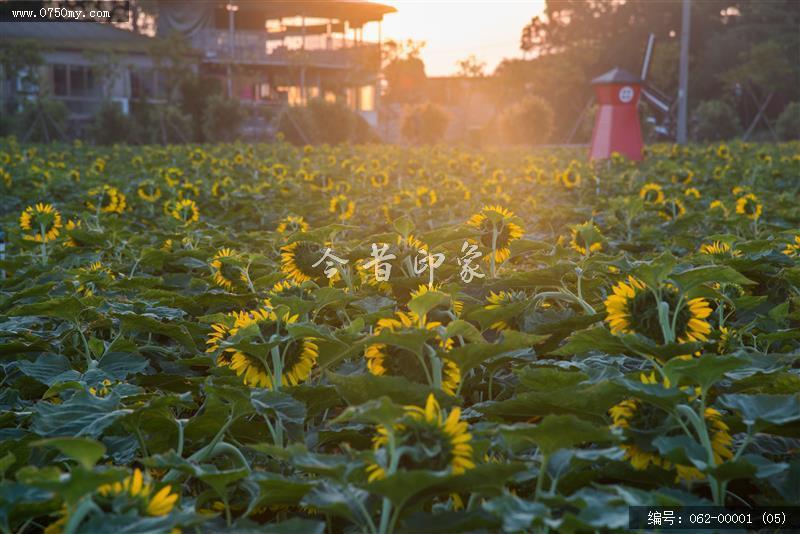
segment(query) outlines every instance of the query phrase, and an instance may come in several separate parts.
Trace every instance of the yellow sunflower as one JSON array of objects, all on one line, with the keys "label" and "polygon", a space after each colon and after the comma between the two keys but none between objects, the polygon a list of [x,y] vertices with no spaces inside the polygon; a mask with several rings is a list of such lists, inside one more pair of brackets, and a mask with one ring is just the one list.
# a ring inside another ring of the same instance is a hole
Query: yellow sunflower
[{"label": "yellow sunflower", "polygon": [[686,213],[686,209],[683,203],[680,199],[674,198],[666,201],[660,206],[659,213],[660,216],[669,221],[678,219]]},{"label": "yellow sunflower", "polygon": [[[325,277],[324,271],[326,267],[321,263],[315,266],[324,255],[324,248],[316,243],[308,241],[296,241],[281,247],[281,272],[298,284],[312,280],[316,281]],[[338,272],[329,280],[332,282],[338,280],[340,276]]]},{"label": "yellow sunflower", "polygon": [[[479,231],[479,239],[482,245],[490,251],[494,248],[494,261],[498,264],[502,263],[510,257],[511,253],[509,245],[523,235],[524,229],[514,221],[515,217],[513,212],[500,206],[491,206],[487,205],[478,213],[474,215],[466,223]],[[487,254],[483,260],[490,262],[492,258],[492,254]]]},{"label": "yellow sunflower", "polygon": [[351,219],[355,211],[355,203],[342,194],[332,197],[329,204],[329,212],[335,214],[340,221]]},{"label": "yellow sunflower", "polygon": [[722,212],[723,215],[727,217],[728,213],[728,210],[722,201],[718,200],[713,200],[709,206],[709,210],[713,212],[717,210]]},{"label": "yellow sunflower", "polygon": [[585,256],[598,252],[603,249],[603,237],[596,225],[588,221],[587,222],[573,226],[571,230],[572,239],[570,245],[574,250]]},{"label": "yellow sunflower", "polygon": [[85,204],[88,209],[92,211],[97,211],[107,213],[116,213],[120,214],[124,212],[127,206],[126,196],[115,187],[104,184],[104,185],[90,189],[88,193],[88,199]]},{"label": "yellow sunflower", "polygon": [[309,228],[309,226],[302,216],[288,215],[280,221],[276,229],[279,234],[289,234],[297,232],[306,232]]},{"label": "yellow sunflower", "polygon": [[[467,423],[460,420],[460,408],[455,407],[448,414],[442,411],[434,396],[430,393],[424,407],[412,406],[405,406],[405,414],[401,421],[393,425],[391,431],[394,437],[394,452],[402,455],[396,463],[398,469],[409,470],[417,470],[448,471],[455,475],[460,475],[475,467],[472,445]],[[378,425],[373,443],[377,461],[369,463],[366,469],[369,483],[386,477],[388,466],[389,429],[382,425]]]},{"label": "yellow sunflower", "polygon": [[694,187],[689,187],[691,188],[687,188],[684,192],[684,196],[689,197],[691,197],[695,199],[699,199],[701,198],[701,194],[699,190],[698,189]]},{"label": "yellow sunflower", "polygon": [[[488,303],[483,308],[487,310],[494,310],[517,303],[526,302],[528,298],[525,292],[519,291],[508,291],[502,290],[497,293],[491,291],[487,298]],[[501,331],[505,330],[518,329],[520,325],[517,322],[517,316],[498,320],[489,326],[490,328]]]},{"label": "yellow sunflower", "polygon": [[570,190],[575,188],[580,187],[582,179],[581,174],[571,168],[569,168],[562,172],[558,174],[558,180],[566,189]]},{"label": "yellow sunflower", "polygon": [[738,198],[737,200],[735,209],[737,214],[742,215],[752,220],[756,220],[761,216],[763,208],[757,197],[753,193],[748,193]]},{"label": "yellow sunflower", "polygon": [[212,269],[214,282],[219,286],[229,291],[233,291],[238,286],[240,281],[247,284],[248,279],[242,267],[238,265],[241,259],[239,254],[229,248],[221,248],[215,255],[210,263]]},{"label": "yellow sunflower", "polygon": [[[635,470],[645,470],[652,465],[663,469],[676,471],[676,482],[683,480],[700,480],[704,478],[703,474],[693,466],[675,464],[660,456],[656,447],[649,442],[648,436],[657,430],[669,431],[669,414],[655,406],[636,399],[626,399],[610,408],[609,413],[615,427],[623,429],[629,440],[620,446],[625,451],[625,457]],[[704,414],[711,441],[711,446],[716,464],[720,464],[733,457],[732,440],[727,426],[716,409],[708,407]],[[658,383],[654,375],[649,376],[642,374],[640,378],[643,383]]]},{"label": "yellow sunflower", "polygon": [[141,470],[137,468],[133,470],[133,474],[127,477],[121,482],[102,485],[97,489],[97,493],[102,497],[115,500],[120,497],[131,499],[134,507],[144,514],[150,516],[164,516],[172,511],[179,497],[178,493],[172,493],[170,485],[166,485],[156,492],[151,482],[146,480]]},{"label": "yellow sunflower", "polygon": [[[613,335],[638,333],[660,343],[665,343],[664,336],[659,319],[659,302],[657,293],[633,276],[629,276],[627,280],[618,282],[613,288],[613,294],[607,297],[604,303],[607,311],[606,319]],[[668,322],[675,325],[675,338],[680,342],[707,341],[712,326],[705,320],[713,313],[707,300],[703,298],[690,299],[678,307],[681,296],[675,287],[667,285],[660,288],[661,301],[668,303]]]},{"label": "yellow sunflower", "polygon": [[664,202],[664,198],[663,188],[659,184],[653,183],[647,183],[640,189],[639,194],[640,198],[649,204],[660,204]]},{"label": "yellow sunflower", "polygon": [[371,185],[375,188],[379,188],[386,187],[389,182],[389,177],[388,173],[384,172],[379,172],[371,174],[370,179]]},{"label": "yellow sunflower", "polygon": [[707,255],[718,256],[740,257],[742,255],[741,251],[732,248],[728,243],[720,241],[715,241],[709,244],[703,244],[700,248],[700,252]]},{"label": "yellow sunflower", "polygon": [[800,234],[794,236],[794,242],[787,243],[786,247],[782,252],[787,256],[795,258],[800,257]]},{"label": "yellow sunflower", "polygon": [[52,204],[37,203],[33,206],[29,206],[24,210],[20,216],[19,223],[20,228],[28,233],[22,234],[25,240],[41,243],[46,243],[54,240],[59,236],[62,226],[62,220],[60,212],[54,208]]},{"label": "yellow sunflower", "polygon": [[187,198],[185,198],[177,201],[172,204],[169,213],[171,217],[181,222],[185,225],[189,225],[191,223],[199,221],[199,210],[195,201]]},{"label": "yellow sunflower", "polygon": [[[234,312],[228,315],[228,322],[212,324],[212,331],[208,336],[206,353],[218,352],[216,362],[219,367],[229,367],[241,377],[245,385],[252,387],[274,388],[276,362],[274,356],[270,356],[267,343],[259,343],[259,340],[269,340],[277,334],[280,326],[296,323],[299,315],[290,315],[288,312],[279,317],[269,306],[247,312]],[[292,339],[285,345],[279,347],[279,359],[281,370],[281,386],[296,385],[307,380],[318,359],[318,346],[313,338],[308,337],[297,340]],[[251,339],[247,350],[231,347],[222,347],[223,343],[240,332],[255,325],[258,337]],[[259,344],[264,348],[259,350]]]},{"label": "yellow sunflower", "polygon": [[[380,343],[372,343],[366,347],[365,354],[368,370],[374,375],[403,376],[414,382],[421,383],[431,383],[431,370],[427,364],[414,353],[402,347]],[[394,317],[379,319],[375,331],[376,335],[384,331],[393,332],[416,329],[429,330],[434,331],[442,324],[435,321],[427,321],[425,317],[420,318],[413,312],[396,311]],[[458,365],[447,357],[441,357],[442,366],[441,389],[449,395],[454,395],[461,381],[461,374]],[[446,352],[452,348],[453,342],[452,338],[443,339],[437,334],[436,338],[427,344],[429,348]]]},{"label": "yellow sunflower", "polygon": [[161,189],[157,186],[153,180],[147,179],[141,182],[137,188],[137,194],[140,199],[146,202],[151,203],[156,202],[162,195]]}]

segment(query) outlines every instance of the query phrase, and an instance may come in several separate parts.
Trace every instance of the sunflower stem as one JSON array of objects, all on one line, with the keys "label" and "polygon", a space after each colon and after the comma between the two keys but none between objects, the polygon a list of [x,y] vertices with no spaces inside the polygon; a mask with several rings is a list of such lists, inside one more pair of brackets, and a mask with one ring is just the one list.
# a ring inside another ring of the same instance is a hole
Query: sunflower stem
[{"label": "sunflower stem", "polygon": [[537,479],[535,491],[534,502],[538,502],[541,495],[542,495],[544,486],[544,480],[549,460],[549,458],[547,454],[542,453],[542,458]]}]

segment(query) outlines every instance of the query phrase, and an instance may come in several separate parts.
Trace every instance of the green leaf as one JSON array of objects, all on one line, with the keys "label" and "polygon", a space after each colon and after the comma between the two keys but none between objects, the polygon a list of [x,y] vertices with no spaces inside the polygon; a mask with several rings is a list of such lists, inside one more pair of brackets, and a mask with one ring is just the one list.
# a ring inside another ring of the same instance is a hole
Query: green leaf
[{"label": "green leaf", "polygon": [[659,286],[666,280],[677,264],[677,260],[668,252],[664,253],[648,263],[642,264],[635,269],[635,275],[650,287],[654,288]]},{"label": "green leaf", "polygon": [[752,426],[756,431],[760,431],[772,425],[783,425],[800,420],[800,398],[797,394],[791,395],[768,395],[764,394],[758,395],[730,394],[721,396],[719,400],[722,405],[740,413],[743,421],[748,426]]},{"label": "green leaf", "polygon": [[741,285],[750,285],[756,283],[741,274],[731,267],[722,265],[708,265],[694,268],[675,274],[671,277],[684,292],[688,292],[697,286],[706,283],[731,283]]},{"label": "green leaf", "polygon": [[685,359],[671,359],[663,368],[664,373],[673,385],[699,385],[705,392],[729,372],[743,367],[749,362],[745,359],[734,356],[720,356],[709,354],[705,354],[699,358]]},{"label": "green leaf", "polygon": [[628,352],[628,347],[617,337],[612,334],[607,328],[601,326],[576,332],[569,337],[566,344],[553,352],[553,354],[567,356],[595,351],[599,351],[609,354],[623,354]]},{"label": "green leaf", "polygon": [[453,404],[453,399],[441,391],[422,384],[412,383],[403,377],[387,376],[378,376],[368,373],[353,375],[340,375],[332,373],[327,373],[328,379],[334,385],[341,396],[348,404],[355,405],[363,404],[371,400],[386,396],[396,403],[402,405],[412,405],[423,406],[429,394],[433,393],[442,406],[446,407]]},{"label": "green leaf", "polygon": [[411,299],[408,304],[408,308],[419,317],[425,317],[429,311],[439,306],[443,306],[449,304],[450,300],[450,296],[444,293],[437,291],[428,291]]},{"label": "green leaf", "polygon": [[534,524],[543,525],[542,519],[549,517],[548,507],[541,503],[533,502],[521,499],[514,495],[504,495],[482,503],[482,508],[502,521],[503,531],[508,532],[528,531]]},{"label": "green leaf", "polygon": [[132,412],[126,409],[118,409],[119,399],[113,394],[105,398],[98,398],[87,392],[79,392],[62,404],[54,404],[41,402],[36,405],[33,416],[32,429],[42,436],[87,436],[95,438],[99,437],[107,427],[114,423],[117,419]]},{"label": "green leaf", "polygon": [[90,470],[102,458],[105,453],[106,449],[105,445],[93,439],[78,437],[62,437],[58,438],[51,438],[32,442],[30,446],[44,446],[57,448],[61,453],[82,465],[85,469]]},{"label": "green leaf", "polygon": [[347,422],[348,421],[372,424],[381,424],[385,426],[390,426],[398,419],[403,417],[405,410],[400,406],[393,403],[390,398],[385,396],[364,403],[357,406],[350,406],[333,421],[333,423]]},{"label": "green leaf", "polygon": [[46,385],[51,386],[59,383],[77,380],[81,377],[79,372],[73,370],[68,359],[64,355],[47,353],[41,355],[33,362],[26,360],[18,360],[17,365],[21,372],[30,377]]},{"label": "green leaf", "polygon": [[503,425],[497,429],[514,449],[521,449],[536,443],[544,455],[550,455],[559,449],[570,448],[587,442],[600,443],[615,441],[616,437],[611,433],[607,427],[602,427],[586,421],[573,415],[548,415],[537,425],[528,425],[518,424],[513,426]]}]

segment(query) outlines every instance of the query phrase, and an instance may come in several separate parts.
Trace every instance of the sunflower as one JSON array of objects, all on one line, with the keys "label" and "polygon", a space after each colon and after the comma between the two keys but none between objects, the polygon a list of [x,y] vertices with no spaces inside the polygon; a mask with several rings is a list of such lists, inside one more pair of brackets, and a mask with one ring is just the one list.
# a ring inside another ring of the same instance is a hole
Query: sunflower
[{"label": "sunflower", "polygon": [[[608,314],[606,318],[612,333],[616,335],[638,333],[660,343],[665,343],[664,336],[659,319],[659,302],[657,293],[633,276],[629,276],[627,280],[618,282],[613,288],[613,295],[608,296],[604,303]],[[705,298],[690,299],[677,308],[682,299],[677,289],[670,285],[660,288],[661,301],[666,302],[668,306],[668,321],[675,324],[675,337],[679,342],[706,341],[711,330],[710,324],[705,320],[713,312]]]},{"label": "sunflower", "polygon": [[692,197],[695,199],[699,199],[701,198],[701,194],[699,190],[698,189],[694,187],[689,187],[691,188],[687,188],[684,192],[684,196],[688,197]]},{"label": "sunflower", "polygon": [[686,209],[683,203],[680,199],[674,198],[668,200],[661,205],[659,211],[660,216],[669,221],[678,219],[686,213]]},{"label": "sunflower", "polygon": [[796,258],[800,257],[800,234],[794,236],[794,242],[787,243],[786,248],[782,251],[784,255],[791,257]]},{"label": "sunflower", "polygon": [[[507,291],[503,290],[495,293],[491,290],[487,300],[488,304],[483,307],[487,310],[496,310],[514,304],[525,302],[528,300],[527,293],[520,291]],[[517,317],[513,316],[498,320],[491,324],[490,328],[500,331],[506,330],[517,329],[520,325],[517,324]]]},{"label": "sunflower", "polygon": [[153,180],[148,179],[141,182],[140,183],[137,189],[137,194],[139,198],[149,203],[155,202],[163,195],[160,189]]},{"label": "sunflower", "polygon": [[182,222],[185,225],[199,221],[199,210],[195,201],[187,198],[184,198],[173,203],[168,213],[175,219]]},{"label": "sunflower", "polygon": [[228,175],[222,178],[213,182],[211,190],[212,196],[221,200],[226,200],[233,185],[233,181]]},{"label": "sunflower", "polygon": [[[460,420],[461,412],[457,406],[447,414],[442,411],[433,394],[429,394],[424,407],[406,406],[404,416],[399,423],[394,424],[391,431],[394,437],[394,453],[403,455],[396,463],[398,469],[409,470],[417,470],[448,471],[457,476],[475,467],[471,442],[471,436],[468,432],[468,424]],[[378,425],[373,443],[377,461],[369,463],[366,469],[369,483],[386,477],[388,466],[387,457],[389,453],[389,429],[382,425]]]},{"label": "sunflower", "polygon": [[[242,377],[244,384],[251,387],[262,387],[272,389],[274,384],[275,359],[269,357],[269,345],[257,342],[261,340],[268,340],[277,335],[280,324],[286,325],[296,323],[299,317],[288,313],[278,316],[269,306],[247,312],[234,312],[227,316],[227,322],[212,324],[212,331],[208,336],[206,353],[219,352],[216,362],[219,367],[230,367],[238,376]],[[297,385],[307,379],[318,358],[318,346],[313,338],[308,337],[297,340],[293,339],[279,349],[281,368],[281,382],[282,386]],[[224,342],[248,328],[256,326],[258,336],[249,340],[248,350],[222,346]]]},{"label": "sunflower", "polygon": [[437,195],[435,190],[424,186],[416,187],[415,196],[415,202],[418,207],[431,207],[437,203]]},{"label": "sunflower", "polygon": [[722,144],[717,148],[716,153],[716,155],[720,158],[725,159],[729,159],[731,154],[730,150],[727,145],[723,144]]},{"label": "sunflower", "polygon": [[306,232],[309,228],[309,226],[302,216],[288,215],[280,221],[276,229],[279,234],[289,234],[297,232]]},{"label": "sunflower", "polygon": [[715,241],[709,244],[702,244],[699,250],[703,254],[720,257],[724,256],[739,257],[742,255],[741,251],[733,249],[731,247],[728,243],[720,241]]},{"label": "sunflower", "polygon": [[671,177],[671,181],[676,184],[681,183],[687,185],[692,182],[694,177],[694,173],[690,170],[682,169],[674,173]]},{"label": "sunflower", "polygon": [[[520,238],[523,234],[523,228],[514,222],[515,216],[513,212],[500,206],[491,206],[487,205],[478,213],[474,215],[468,220],[467,224],[478,230],[480,234],[479,238],[482,245],[489,250],[494,249],[494,261],[498,264],[502,263],[511,256],[509,245],[514,241]],[[492,254],[487,254],[483,260],[489,262],[492,258]]]},{"label": "sunflower", "polygon": [[170,187],[175,187],[182,181],[184,174],[182,168],[173,167],[169,167],[161,171],[162,176],[169,186]]},{"label": "sunflower", "polygon": [[572,237],[570,245],[574,250],[585,256],[595,252],[602,250],[603,244],[603,237],[596,225],[588,221],[587,222],[573,226],[571,230]]},{"label": "sunflower", "polygon": [[353,215],[355,211],[355,203],[342,194],[332,197],[329,204],[329,212],[335,214],[340,221],[344,221],[350,219]]},{"label": "sunflower", "polygon": [[371,174],[370,179],[371,185],[375,188],[382,188],[387,186],[389,182],[389,176],[387,172],[378,172]]},{"label": "sunflower", "polygon": [[88,267],[82,267],[78,277],[81,281],[77,289],[79,293],[85,296],[90,296],[94,294],[94,290],[97,289],[95,282],[104,277],[113,280],[115,277],[114,273],[108,267],[103,265],[100,261],[92,262]]},{"label": "sunflower", "polygon": [[[674,429],[668,413],[655,406],[636,399],[626,399],[610,408],[609,413],[615,427],[623,429],[630,438],[629,442],[621,445],[626,458],[635,470],[645,470],[652,465],[663,469],[676,471],[676,482],[683,480],[691,481],[704,479],[704,475],[693,466],[675,464],[660,456],[656,447],[651,444],[648,438],[656,431],[660,434],[672,433]],[[705,409],[704,416],[711,440],[711,447],[716,465],[733,457],[731,435],[718,410],[709,407]],[[649,376],[642,374],[640,378],[643,383],[651,384],[658,383],[653,373]],[[663,387],[670,387],[667,382]]]},{"label": "sunflower", "polygon": [[54,240],[59,236],[62,225],[62,220],[60,212],[54,208],[52,204],[37,203],[33,206],[28,206],[21,214],[19,220],[19,225],[21,229],[30,233],[22,234],[25,240],[41,243],[46,243]]},{"label": "sunflower", "polygon": [[647,183],[640,189],[639,194],[640,198],[649,204],[660,204],[664,202],[664,197],[663,188],[659,184],[653,183]]},{"label": "sunflower", "polygon": [[152,482],[146,481],[142,471],[136,468],[133,473],[122,481],[110,484],[105,484],[98,487],[97,492],[100,497],[115,501],[121,498],[129,499],[129,506],[137,509],[142,513],[149,516],[164,516],[171,512],[180,495],[171,491],[171,485],[166,485],[155,493]]},{"label": "sunflower", "polygon": [[[372,343],[366,347],[365,354],[368,370],[374,375],[404,376],[413,382],[424,383],[429,383],[430,371],[424,362],[414,353],[402,347],[380,343]],[[420,318],[413,312],[396,311],[394,317],[379,319],[375,330],[376,335],[384,331],[390,332],[417,329],[434,331],[442,324],[435,321],[429,321],[424,317]],[[442,363],[441,389],[449,395],[454,395],[461,381],[461,374],[458,365],[448,358],[444,357]],[[443,339],[437,335],[433,342],[426,345],[432,349],[446,351],[453,347],[453,342],[451,338]]]},{"label": "sunflower", "polygon": [[218,286],[232,292],[236,286],[241,282],[248,283],[248,278],[245,272],[238,264],[241,259],[237,253],[229,248],[221,248],[215,255],[210,263],[213,273],[213,280]]},{"label": "sunflower", "polygon": [[[281,247],[281,272],[298,284],[312,280],[318,280],[324,277],[324,266],[321,264],[314,266],[323,256],[323,247],[316,243],[308,241],[296,241]],[[335,282],[339,276],[337,272],[330,280]]]},{"label": "sunflower", "polygon": [[718,210],[722,212],[723,216],[728,216],[728,210],[722,201],[718,200],[713,200],[709,206],[709,210],[712,211]]},{"label": "sunflower", "polygon": [[89,199],[84,203],[89,210],[107,213],[123,213],[127,206],[126,196],[115,187],[105,184],[102,186],[96,187],[89,190],[88,195]]},{"label": "sunflower", "polygon": [[759,202],[757,197],[753,193],[748,193],[738,198],[737,200],[735,209],[737,214],[742,215],[752,220],[756,220],[762,215],[762,206]]},{"label": "sunflower", "polygon": [[573,168],[569,168],[562,172],[558,174],[558,179],[563,186],[567,189],[570,190],[580,186],[582,178],[580,173],[576,172]]}]

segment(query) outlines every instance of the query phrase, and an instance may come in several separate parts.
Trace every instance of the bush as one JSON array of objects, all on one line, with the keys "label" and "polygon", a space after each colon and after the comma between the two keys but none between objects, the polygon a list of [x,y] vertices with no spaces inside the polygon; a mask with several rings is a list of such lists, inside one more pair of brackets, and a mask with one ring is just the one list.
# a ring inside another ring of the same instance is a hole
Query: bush
[{"label": "bush", "polygon": [[245,115],[244,111],[238,100],[232,99],[219,95],[215,95],[208,99],[207,105],[203,117],[203,132],[205,141],[215,142],[226,141],[232,141],[237,137],[243,119]]},{"label": "bush", "polygon": [[334,144],[346,142],[363,143],[377,140],[376,136],[367,122],[357,113],[341,103],[334,103],[319,99],[313,99],[305,106],[288,108],[280,115],[278,123],[278,131],[282,133],[289,142],[296,144]]},{"label": "bush", "polygon": [[19,114],[15,117],[13,127],[21,141],[37,142],[51,142],[55,140],[65,140],[69,110],[62,102],[45,98],[32,101],[25,101]]},{"label": "bush", "polygon": [[95,116],[92,124],[89,129],[89,134],[96,144],[107,145],[124,142],[131,143],[136,142],[133,122],[130,117],[124,114],[119,105],[113,102],[104,102],[97,114]]},{"label": "bush", "polygon": [[800,139],[800,102],[793,102],[786,106],[777,121],[776,128],[781,140],[795,140]]},{"label": "bush", "polygon": [[694,139],[700,141],[717,141],[730,139],[740,134],[742,130],[740,119],[735,109],[726,102],[719,100],[709,100],[699,104],[692,115],[693,133]]},{"label": "bush", "polygon": [[500,119],[500,126],[505,136],[509,142],[517,144],[540,144],[549,141],[554,128],[554,113],[551,107],[544,98],[534,95],[530,95],[505,110]]},{"label": "bush", "polygon": [[401,130],[403,137],[412,142],[418,144],[434,144],[442,140],[449,124],[449,117],[445,111],[435,104],[427,103],[413,109],[405,116]]},{"label": "bush", "polygon": [[191,118],[192,126],[191,137],[192,141],[201,142],[205,140],[204,136],[205,130],[204,125],[204,121],[210,100],[216,96],[223,96],[223,90],[221,81],[217,78],[211,77],[202,77],[193,75],[186,78],[182,83],[180,87],[181,96],[180,105],[181,112]]}]

